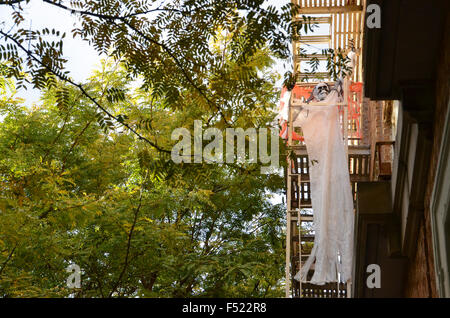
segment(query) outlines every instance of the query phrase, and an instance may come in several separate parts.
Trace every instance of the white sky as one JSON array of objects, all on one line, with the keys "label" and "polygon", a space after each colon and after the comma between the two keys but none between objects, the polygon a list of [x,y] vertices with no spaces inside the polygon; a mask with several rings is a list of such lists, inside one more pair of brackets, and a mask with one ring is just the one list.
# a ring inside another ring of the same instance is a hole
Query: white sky
[{"label": "white sky", "polygon": [[[38,0],[32,0],[28,5],[24,6],[25,10],[25,21],[22,23],[24,28],[31,23],[31,28],[36,29],[41,29],[45,27],[51,29],[53,28],[62,32],[66,32],[66,36],[63,47],[65,56],[68,60],[66,65],[71,77],[78,81],[83,81],[89,76],[99,59],[97,52],[89,46],[87,42],[80,40],[79,37],[73,39],[71,30],[74,29],[74,24],[77,20],[75,16],[64,10],[55,7]],[[9,30],[11,23],[11,15],[12,9],[3,5],[0,8],[0,27],[4,30]],[[30,88],[26,91],[20,91],[19,96],[25,98],[28,103],[35,102],[39,99],[40,91]]]}]

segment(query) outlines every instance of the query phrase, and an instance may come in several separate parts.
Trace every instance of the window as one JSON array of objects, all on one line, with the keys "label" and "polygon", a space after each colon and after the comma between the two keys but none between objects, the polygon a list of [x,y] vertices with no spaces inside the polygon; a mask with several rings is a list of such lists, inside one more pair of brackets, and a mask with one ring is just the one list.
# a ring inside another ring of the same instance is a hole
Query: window
[{"label": "window", "polygon": [[450,282],[449,278],[450,266],[450,217],[449,213],[450,183],[450,125],[449,121],[450,113],[450,101],[447,113],[446,120],[443,132],[441,147],[436,176],[431,202],[431,213],[433,240],[433,246],[435,258],[435,266],[437,287],[440,297],[450,297]]}]

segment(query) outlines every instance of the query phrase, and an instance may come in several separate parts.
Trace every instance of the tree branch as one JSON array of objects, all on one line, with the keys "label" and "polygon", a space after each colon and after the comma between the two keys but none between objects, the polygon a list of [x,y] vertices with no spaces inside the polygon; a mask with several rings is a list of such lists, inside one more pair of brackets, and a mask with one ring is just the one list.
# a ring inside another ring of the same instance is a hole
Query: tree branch
[{"label": "tree branch", "polygon": [[[89,11],[73,9],[66,6],[61,3],[48,0],[42,0],[51,5],[53,5],[76,14],[87,15],[103,19],[112,20],[123,19],[140,15],[148,14],[149,13],[161,11],[174,12],[182,14],[185,14],[189,12],[171,8],[157,8],[144,11],[140,12],[131,13],[123,16],[116,16],[91,12]],[[19,2],[25,0],[15,0]]]},{"label": "tree branch", "polygon": [[27,0],[6,0],[4,1],[0,1],[0,5],[9,5],[16,4]]},{"label": "tree branch", "polygon": [[7,258],[4,263],[3,263],[1,268],[0,271],[0,277],[7,264],[10,260],[11,259],[14,252],[17,246],[17,243],[9,254]]},{"label": "tree branch", "polygon": [[[136,226],[139,211],[142,205],[142,188],[141,188],[138,207],[135,210],[134,217],[132,225],[128,234],[127,246],[124,264],[123,268],[116,283],[109,294],[109,297],[112,297],[112,294],[116,291],[122,280],[124,274],[128,266],[129,261],[129,257],[131,246],[131,241],[135,226]],[[147,177],[147,175],[146,175],[144,181]]]},{"label": "tree branch", "polygon": [[7,34],[0,30],[0,34],[14,42],[17,46],[36,62],[43,67],[60,79],[76,87],[90,100],[103,112],[109,117],[121,125],[129,130],[134,134],[141,140],[143,140],[159,151],[170,154],[171,151],[164,149],[160,147],[156,144],[144,137],[140,134],[134,129],[130,126],[122,121],[119,121],[118,118],[111,113],[98,103],[96,99],[86,92],[82,85],[75,82],[69,78],[55,71],[40,60],[34,56],[34,54],[23,46],[20,42],[13,37]]},{"label": "tree branch", "polygon": [[[165,43],[161,43],[151,38],[138,29],[133,26],[126,18],[131,17],[137,15],[142,13],[138,13],[122,16],[114,16],[102,14],[95,13],[87,11],[76,10],[68,7],[60,3],[57,3],[50,0],[42,0],[47,3],[58,7],[67,11],[81,15],[86,15],[96,17],[101,19],[108,20],[117,25],[115,21],[119,20],[143,38],[151,43],[161,47],[173,60],[184,76],[192,87],[199,92],[202,97],[211,105],[217,108],[225,123],[230,126],[230,124],[227,120],[223,112],[222,108],[207,97],[205,93],[193,80],[184,68],[181,62]],[[172,9],[157,8],[143,12],[142,14],[151,12],[156,11],[172,11],[180,13],[186,13],[180,10]]]},{"label": "tree branch", "polygon": [[125,19],[120,19],[127,26],[149,42],[159,46],[173,59],[177,66],[181,71],[191,86],[200,93],[200,94],[210,105],[214,106],[218,110],[224,121],[228,125],[230,125],[225,116],[221,107],[212,101],[207,97],[205,93],[193,80],[189,75],[182,65],[181,61],[174,54],[167,45],[159,42],[149,37],[141,31],[133,26]]}]

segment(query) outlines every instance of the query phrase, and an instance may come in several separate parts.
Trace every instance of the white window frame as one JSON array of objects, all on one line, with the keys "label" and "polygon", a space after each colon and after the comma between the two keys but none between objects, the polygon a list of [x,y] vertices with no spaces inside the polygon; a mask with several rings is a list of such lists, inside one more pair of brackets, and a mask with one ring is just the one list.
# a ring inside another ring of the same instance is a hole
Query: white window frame
[{"label": "white window frame", "polygon": [[431,222],[433,242],[434,258],[436,277],[436,286],[440,297],[450,297],[450,215],[449,211],[450,207],[450,121],[450,101],[449,101],[441,143],[439,157],[434,186],[431,198],[431,204],[430,208],[431,214]]}]

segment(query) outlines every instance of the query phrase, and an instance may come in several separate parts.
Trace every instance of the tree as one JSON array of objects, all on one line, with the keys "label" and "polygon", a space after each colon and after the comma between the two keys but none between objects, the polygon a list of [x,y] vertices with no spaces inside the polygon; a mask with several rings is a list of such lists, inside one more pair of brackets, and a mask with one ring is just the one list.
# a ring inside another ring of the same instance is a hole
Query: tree
[{"label": "tree", "polygon": [[[139,76],[143,78],[143,88],[151,93],[154,98],[163,99],[172,108],[185,108],[183,92],[189,91],[198,106],[215,111],[215,116],[207,122],[216,121],[225,126],[233,125],[235,110],[220,93],[211,88],[209,80],[213,78],[220,78],[228,73],[227,65],[210,44],[212,40],[224,33],[229,35],[222,51],[238,64],[246,63],[259,49],[267,46],[273,54],[281,58],[289,58],[290,39],[297,34],[295,30],[302,26],[300,21],[293,22],[292,17],[298,7],[290,3],[284,6],[280,12],[272,6],[262,7],[264,1],[258,0],[222,1],[174,1],[170,2],[109,0],[105,1],[71,1],[70,7],[59,1],[43,0],[44,5],[55,6],[62,10],[71,12],[80,22],[80,27],[73,30],[73,35],[78,36],[87,41],[100,53],[109,54],[119,60],[125,61],[128,79],[134,79]],[[56,77],[74,85],[89,98],[82,84],[75,83],[64,70],[63,46],[65,35],[56,30],[35,30],[24,28],[23,8],[30,0],[22,1],[0,1],[0,5],[8,5],[14,8],[11,28],[14,32],[0,31],[0,35],[6,40],[7,46],[0,45],[0,56],[11,62],[8,70],[18,81],[19,88],[28,80],[23,74],[31,74],[31,83],[38,89],[55,85]],[[90,99],[109,120],[119,122],[138,136],[142,137],[137,130],[106,111],[98,101]],[[255,74],[246,74],[250,80],[255,79]]]},{"label": "tree", "polygon": [[[173,143],[169,135],[174,128],[183,127],[193,130],[193,120],[202,119],[205,127],[266,127],[271,125],[277,93],[274,87],[275,77],[267,70],[272,62],[271,56],[288,57],[292,7],[287,5],[281,13],[270,7],[261,9],[262,1],[189,1],[161,6],[146,6],[138,1],[72,2],[71,10],[57,0],[44,3],[72,11],[82,24],[74,33],[89,41],[99,51],[109,55],[100,69],[85,83],[75,83],[64,70],[63,35],[56,30],[31,30],[22,28],[21,12],[28,1],[2,1],[0,5],[14,5],[16,12],[13,17],[15,25],[11,32],[0,31],[7,44],[0,44],[2,96],[1,102],[0,157],[1,193],[0,204],[0,294],[4,297],[42,296],[119,297],[142,296],[154,297],[191,296],[280,296],[283,273],[283,207],[267,200],[268,195],[283,188],[282,177],[275,175],[260,175],[259,164],[173,164],[168,155]],[[12,78],[19,88],[28,80],[43,93],[43,107],[28,109],[22,101],[14,97]],[[82,285],[80,290],[67,289],[67,266],[73,262],[82,268]],[[150,11],[158,13],[150,18]]]},{"label": "tree", "polygon": [[[260,174],[258,164],[249,166],[197,164],[175,165],[158,151],[120,128],[104,129],[98,121],[95,106],[75,88],[58,81],[56,86],[44,92],[42,108],[29,110],[12,96],[1,102],[1,113],[6,116],[1,124],[0,143],[0,173],[1,177],[0,222],[0,292],[3,297],[18,296],[66,296],[73,293],[79,297],[138,296],[281,296],[280,283],[284,266],[281,247],[284,209],[267,201],[267,191],[277,192],[282,186],[282,177]],[[128,110],[129,122],[144,122],[151,117],[146,137],[164,147],[170,143],[170,131],[172,127],[191,126],[198,114],[189,109],[171,110],[141,89],[127,87],[125,66],[105,60],[102,70],[95,74],[87,85],[90,94],[106,104],[109,111],[115,114]],[[82,267],[82,288],[74,292],[65,286],[67,274],[65,269],[72,262]],[[111,83],[125,94],[119,101],[109,97],[105,83]],[[255,122],[266,122],[271,116],[270,112],[253,112]],[[60,91],[66,91],[65,103],[60,102]]]}]

